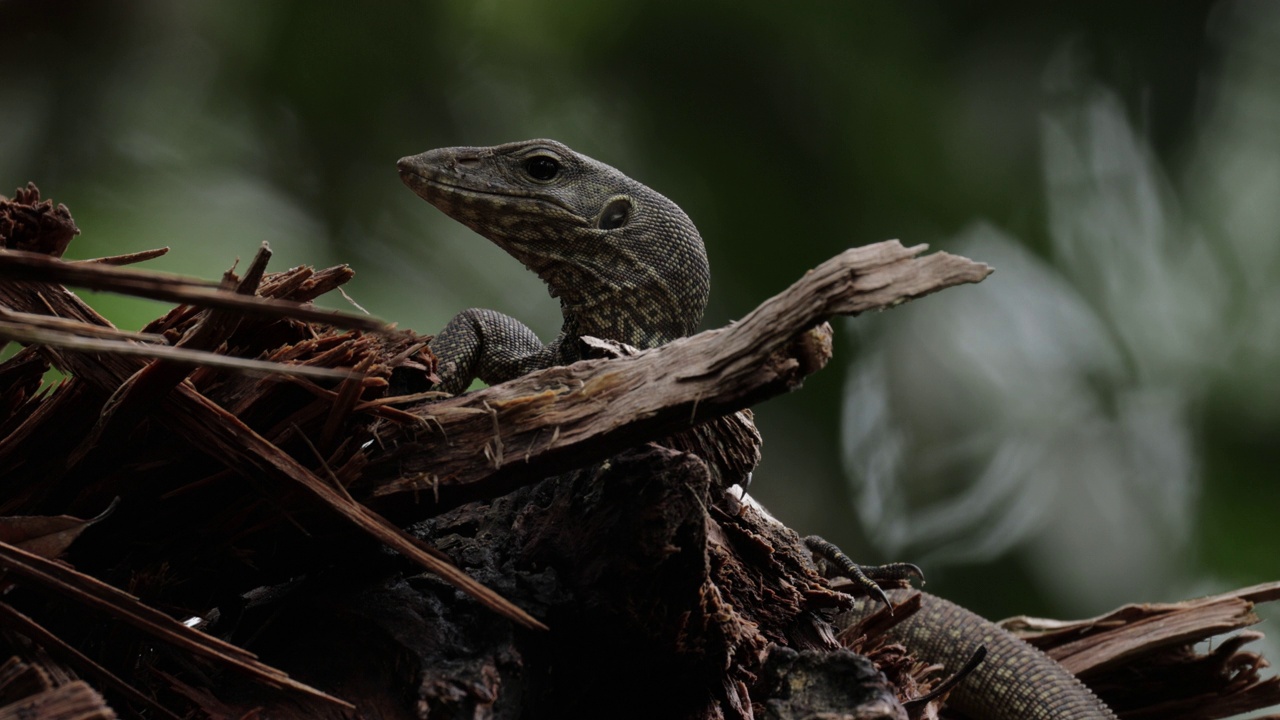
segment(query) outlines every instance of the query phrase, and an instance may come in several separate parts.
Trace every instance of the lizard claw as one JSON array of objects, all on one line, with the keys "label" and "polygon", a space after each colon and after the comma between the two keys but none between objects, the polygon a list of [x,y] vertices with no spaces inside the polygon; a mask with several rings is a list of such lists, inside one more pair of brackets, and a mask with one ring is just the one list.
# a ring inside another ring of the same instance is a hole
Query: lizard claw
[{"label": "lizard claw", "polygon": [[908,583],[913,578],[919,580],[923,585],[924,577],[919,567],[910,563],[893,563],[875,566],[866,566],[855,563],[836,545],[816,535],[809,535],[802,540],[816,558],[823,561],[832,570],[828,576],[843,576],[850,580],[867,594],[877,598],[892,612],[893,604],[879,582],[897,584]]}]

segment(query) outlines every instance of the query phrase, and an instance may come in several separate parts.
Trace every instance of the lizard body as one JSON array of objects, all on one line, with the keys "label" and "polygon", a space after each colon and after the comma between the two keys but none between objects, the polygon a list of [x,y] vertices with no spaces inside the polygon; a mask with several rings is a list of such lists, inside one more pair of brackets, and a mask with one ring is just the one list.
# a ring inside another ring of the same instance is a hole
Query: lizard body
[{"label": "lizard body", "polygon": [[[400,178],[421,197],[507,251],[538,275],[560,301],[565,322],[558,337],[544,346],[530,329],[505,314],[473,308],[457,315],[429,345],[439,360],[439,390],[461,393],[476,376],[490,384],[579,359],[575,337],[590,335],[646,349],[692,333],[701,320],[709,290],[709,271],[702,240],[689,218],[670,200],[612,168],[548,139],[485,147],[442,148],[399,160]],[[1038,650],[974,614],[947,601],[922,592],[922,610],[893,629],[899,639],[918,656],[957,672],[979,645],[987,645],[989,654],[952,695],[954,707],[987,720],[1114,720],[1114,715],[1079,680]],[[873,609],[865,601],[859,606],[864,614]]]}]

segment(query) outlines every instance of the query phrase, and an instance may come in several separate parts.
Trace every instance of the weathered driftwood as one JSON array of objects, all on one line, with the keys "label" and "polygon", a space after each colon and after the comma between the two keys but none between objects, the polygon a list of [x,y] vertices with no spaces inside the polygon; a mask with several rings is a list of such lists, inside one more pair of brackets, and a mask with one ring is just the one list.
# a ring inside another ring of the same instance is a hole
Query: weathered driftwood
[{"label": "weathered driftwood", "polygon": [[830,354],[830,327],[817,327],[831,317],[887,308],[957,284],[979,282],[991,272],[986,265],[944,252],[921,256],[925,246],[906,248],[895,240],[849,250],[826,262],[734,324],[623,357],[586,361],[536,372],[498,386],[407,409],[425,419],[418,428],[390,427],[378,437],[390,451],[371,460],[356,491],[378,499],[379,508],[441,502],[442,506],[498,494],[523,481],[600,460],[624,448],[673,433],[705,419],[719,417],[798,387],[803,378],[824,366]]}]

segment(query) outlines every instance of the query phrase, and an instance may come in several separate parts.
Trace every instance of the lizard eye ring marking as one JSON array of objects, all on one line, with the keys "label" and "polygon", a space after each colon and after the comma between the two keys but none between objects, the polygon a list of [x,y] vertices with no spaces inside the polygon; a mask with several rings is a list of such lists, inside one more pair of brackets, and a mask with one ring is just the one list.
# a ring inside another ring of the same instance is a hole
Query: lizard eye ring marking
[{"label": "lizard eye ring marking", "polygon": [[529,177],[538,182],[546,183],[554,179],[559,175],[561,168],[560,162],[553,157],[546,155],[536,155],[525,160],[522,166]]},{"label": "lizard eye ring marking", "polygon": [[630,197],[620,195],[610,198],[603,208],[597,219],[597,227],[602,230],[612,230],[622,227],[629,221],[632,210],[632,202]]}]

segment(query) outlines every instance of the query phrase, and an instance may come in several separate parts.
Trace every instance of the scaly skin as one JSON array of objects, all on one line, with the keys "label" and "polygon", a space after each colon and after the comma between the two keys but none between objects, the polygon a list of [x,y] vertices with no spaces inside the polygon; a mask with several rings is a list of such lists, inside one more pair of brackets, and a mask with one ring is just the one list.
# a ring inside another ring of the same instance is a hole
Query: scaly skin
[{"label": "scaly skin", "polygon": [[[1116,720],[1116,716],[1091,690],[1051,658],[1007,631],[958,605],[927,593],[921,593],[921,609],[888,631],[889,637],[900,642],[918,657],[942,665],[951,673],[957,672],[981,645],[986,647],[987,655],[980,665],[952,691],[947,703],[975,720],[1011,720],[1018,718],[1037,720]],[[859,598],[852,612],[845,615],[838,624],[846,627],[881,607],[875,599]],[[893,602],[901,602],[911,591],[892,590],[888,593]]]},{"label": "scaly skin", "polygon": [[440,390],[461,393],[476,376],[491,385],[547,367],[568,364],[580,359],[575,338],[584,334],[647,349],[693,333],[700,323],[709,291],[709,270],[701,237],[685,213],[670,200],[614,169],[550,140],[535,140],[484,148],[443,148],[399,160],[400,178],[421,197],[501,247],[537,274],[560,301],[564,324],[558,338],[545,345],[521,322],[491,310],[470,309],[456,316],[430,344],[439,362]]},{"label": "scaly skin", "polygon": [[[709,272],[702,240],[686,214],[670,200],[612,168],[550,140],[533,140],[490,147],[442,148],[399,160],[400,178],[421,197],[507,251],[539,276],[561,302],[564,324],[558,337],[544,346],[532,331],[514,318],[490,310],[470,309],[454,317],[430,345],[439,361],[440,390],[458,394],[477,377],[492,385],[536,370],[579,360],[577,336],[590,335],[648,349],[692,333],[701,320],[709,290]],[[945,600],[924,593],[922,610],[896,628],[897,637],[918,656],[957,672],[980,643],[988,646],[988,658],[957,688],[951,704],[978,720],[1095,720],[1115,717],[1086,687],[1053,660],[989,622]],[[875,609],[863,602],[865,613]]]}]

